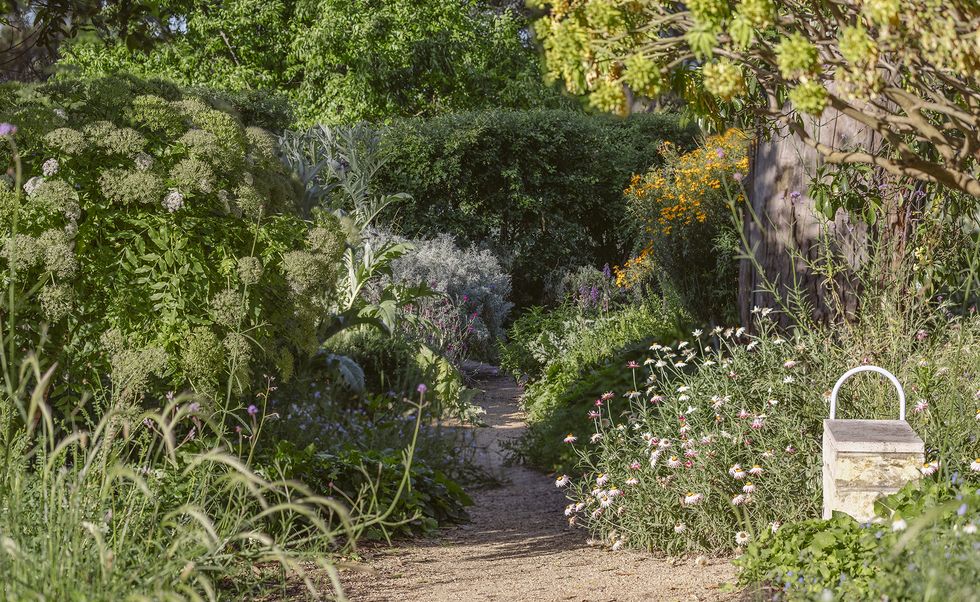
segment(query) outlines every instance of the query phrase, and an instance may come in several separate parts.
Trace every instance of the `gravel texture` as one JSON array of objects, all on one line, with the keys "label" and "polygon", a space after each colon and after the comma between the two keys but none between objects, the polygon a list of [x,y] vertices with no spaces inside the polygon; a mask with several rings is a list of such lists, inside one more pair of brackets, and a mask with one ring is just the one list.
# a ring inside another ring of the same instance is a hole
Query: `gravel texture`
[{"label": "gravel texture", "polygon": [[672,559],[625,551],[615,552],[590,544],[586,530],[569,527],[563,513],[566,501],[549,476],[525,467],[504,466],[500,443],[520,435],[525,423],[518,405],[520,387],[490,366],[470,366],[485,394],[481,400],[487,425],[476,433],[479,460],[505,484],[474,492],[469,523],[445,529],[436,537],[400,543],[391,548],[376,547],[363,550],[364,563],[340,574],[347,596],[352,602],[549,601],[698,601],[735,600],[740,597],[723,586],[734,579],[734,569],[727,559],[705,558]]}]

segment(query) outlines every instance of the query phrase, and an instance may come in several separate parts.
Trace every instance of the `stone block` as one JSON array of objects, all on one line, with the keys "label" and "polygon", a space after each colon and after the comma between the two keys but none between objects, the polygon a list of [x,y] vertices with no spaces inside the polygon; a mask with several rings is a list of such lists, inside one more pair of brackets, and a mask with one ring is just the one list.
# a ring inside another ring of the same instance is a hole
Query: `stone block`
[{"label": "stone block", "polygon": [[823,442],[823,517],[829,519],[833,511],[842,511],[863,522],[874,517],[873,504],[878,497],[896,492],[909,482],[920,476],[920,468],[924,462],[924,444],[904,420],[825,420]]}]

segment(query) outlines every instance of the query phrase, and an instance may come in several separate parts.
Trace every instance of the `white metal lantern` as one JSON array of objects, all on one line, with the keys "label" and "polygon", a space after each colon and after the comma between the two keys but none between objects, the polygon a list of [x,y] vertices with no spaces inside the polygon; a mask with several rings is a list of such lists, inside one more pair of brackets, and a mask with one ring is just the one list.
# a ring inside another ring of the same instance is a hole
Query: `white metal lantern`
[{"label": "white metal lantern", "polygon": [[[873,503],[878,497],[896,492],[910,481],[919,477],[924,460],[924,444],[905,420],[905,393],[897,378],[888,371],[876,366],[861,366],[844,373],[834,386],[831,396],[830,418],[824,420],[823,441],[823,518],[830,518],[833,511],[842,511],[862,522],[874,517]],[[899,420],[836,420],[837,395],[843,383],[854,374],[865,371],[877,372],[888,378],[898,391],[900,406]]]}]

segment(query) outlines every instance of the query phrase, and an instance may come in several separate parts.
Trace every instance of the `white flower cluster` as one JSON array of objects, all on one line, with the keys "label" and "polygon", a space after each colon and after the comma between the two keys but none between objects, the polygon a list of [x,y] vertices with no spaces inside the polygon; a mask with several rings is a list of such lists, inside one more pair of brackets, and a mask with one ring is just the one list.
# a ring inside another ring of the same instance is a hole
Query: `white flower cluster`
[{"label": "white flower cluster", "polygon": [[184,196],[176,189],[170,189],[170,190],[164,199],[162,203],[163,206],[168,212],[173,213],[181,209],[184,204]]}]

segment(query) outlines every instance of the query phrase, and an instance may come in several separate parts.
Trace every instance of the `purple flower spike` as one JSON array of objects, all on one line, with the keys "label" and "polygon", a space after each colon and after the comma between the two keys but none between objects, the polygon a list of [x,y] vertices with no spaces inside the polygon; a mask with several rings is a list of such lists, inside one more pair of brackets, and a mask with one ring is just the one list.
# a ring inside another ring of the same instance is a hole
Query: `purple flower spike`
[{"label": "purple flower spike", "polygon": [[4,122],[0,124],[0,137],[12,136],[17,133],[17,128],[15,125],[8,123]]}]

